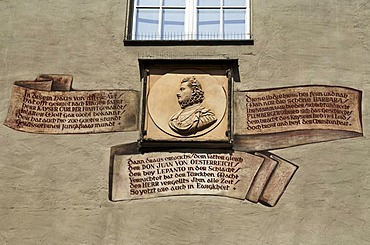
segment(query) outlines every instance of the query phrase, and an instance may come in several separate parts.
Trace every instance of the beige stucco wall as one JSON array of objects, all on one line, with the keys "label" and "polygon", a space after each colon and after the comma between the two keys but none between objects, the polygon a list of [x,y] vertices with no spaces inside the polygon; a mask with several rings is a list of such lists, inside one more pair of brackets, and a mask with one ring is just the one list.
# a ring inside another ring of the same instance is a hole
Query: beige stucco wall
[{"label": "beige stucco wall", "polygon": [[108,200],[109,151],[111,146],[136,141],[137,132],[82,135],[48,135],[21,133],[0,125],[0,244],[250,244],[370,244],[370,141],[367,136],[369,126],[370,58],[370,2],[365,0],[339,1],[335,0],[319,1],[298,0],[294,1],[253,1],[253,35],[256,43],[252,46],[124,47],[122,42],[125,23],[126,0],[78,0],[51,1],[41,0],[0,0],[0,7],[0,122],[5,120],[13,82],[17,80],[34,79],[39,73],[63,73],[74,74],[74,89],[89,89],[140,88],[138,58],[148,56],[181,58],[185,56],[195,58],[226,57],[239,58],[241,82],[235,85],[239,89],[248,89],[310,84],[323,84],[349,86],[363,91],[363,123],[366,137],[295,147],[272,152],[296,163],[300,167],[277,206],[272,208],[244,201],[218,197],[175,197],[113,203]]}]

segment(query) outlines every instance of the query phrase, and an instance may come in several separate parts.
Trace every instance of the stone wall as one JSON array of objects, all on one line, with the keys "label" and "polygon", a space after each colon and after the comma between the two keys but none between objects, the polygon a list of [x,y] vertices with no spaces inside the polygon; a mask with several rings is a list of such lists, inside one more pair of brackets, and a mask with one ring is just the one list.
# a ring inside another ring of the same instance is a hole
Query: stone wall
[{"label": "stone wall", "polygon": [[370,142],[366,136],[369,127],[370,57],[370,29],[369,24],[370,2],[365,0],[341,1],[287,1],[252,1],[252,32],[255,43],[249,46],[205,46],[125,47],[122,42],[126,15],[126,0],[91,1],[2,0],[0,20],[0,122],[6,118],[13,81],[32,79],[42,73],[61,73],[74,75],[74,89],[140,89],[138,58],[239,58],[240,81],[234,85],[236,89],[253,89],[315,84],[349,86],[363,91],[363,122],[365,137],[302,146],[273,151],[274,153],[295,163],[300,167],[277,206],[270,208],[258,204],[226,198],[193,196],[183,197],[171,197],[114,203],[108,200],[109,155],[111,146],[137,141],[138,132],[79,135],[49,135],[22,133],[0,125],[1,146],[0,151],[0,244],[213,244],[370,244],[369,224],[370,192]]}]

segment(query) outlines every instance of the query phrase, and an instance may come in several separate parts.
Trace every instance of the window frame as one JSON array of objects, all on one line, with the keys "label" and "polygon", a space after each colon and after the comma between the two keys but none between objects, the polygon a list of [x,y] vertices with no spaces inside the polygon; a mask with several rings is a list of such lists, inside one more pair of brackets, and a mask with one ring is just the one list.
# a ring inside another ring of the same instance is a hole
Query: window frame
[{"label": "window frame", "polygon": [[[129,0],[129,4],[127,10],[127,24],[124,36],[124,42],[125,46],[132,46],[149,45],[156,46],[179,45],[254,45],[254,41],[252,38],[252,8],[251,10],[252,0],[247,0],[246,6],[222,6],[223,0],[220,0],[220,6],[197,6],[197,0],[185,0],[186,6],[162,6],[162,0],[158,6],[151,5],[138,7],[140,9],[158,9],[159,13],[158,26],[158,32],[159,38],[149,39],[136,39],[137,11],[138,8],[137,4],[138,0]],[[161,32],[163,24],[162,21],[163,9],[185,9],[183,10],[189,14],[185,14],[184,26],[185,30],[185,35],[189,34],[189,30],[192,38],[180,39],[161,39],[162,34]],[[197,23],[198,22],[197,15],[198,9],[218,9],[220,12],[220,24],[219,38],[215,39],[198,39],[197,34],[198,36]],[[245,18],[245,26],[246,30],[245,37],[241,39],[225,39],[223,31],[223,15],[225,9],[246,9]]]}]

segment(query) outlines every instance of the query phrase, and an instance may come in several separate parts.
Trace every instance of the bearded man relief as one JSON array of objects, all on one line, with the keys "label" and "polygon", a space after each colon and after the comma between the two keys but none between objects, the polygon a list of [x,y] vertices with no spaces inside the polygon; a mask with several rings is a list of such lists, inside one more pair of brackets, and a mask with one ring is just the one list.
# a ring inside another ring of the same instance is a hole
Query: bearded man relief
[{"label": "bearded man relief", "polygon": [[177,94],[178,102],[181,108],[181,110],[170,117],[169,122],[169,127],[175,132],[181,135],[189,135],[194,134],[205,129],[209,127],[217,121],[215,114],[209,109],[202,106],[202,103],[204,99],[204,92],[199,81],[198,82],[194,76],[184,78],[181,82],[179,91]]}]

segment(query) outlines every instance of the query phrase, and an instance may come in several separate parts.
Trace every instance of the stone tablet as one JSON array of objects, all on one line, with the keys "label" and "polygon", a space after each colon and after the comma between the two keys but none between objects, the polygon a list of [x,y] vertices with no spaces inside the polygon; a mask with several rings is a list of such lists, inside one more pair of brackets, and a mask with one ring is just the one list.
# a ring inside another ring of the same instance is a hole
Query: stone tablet
[{"label": "stone tablet", "polygon": [[212,195],[230,197],[240,199],[245,199],[248,191],[264,159],[254,155],[242,152],[235,152],[232,154],[208,153],[171,153],[152,153],[128,155],[115,155],[113,170],[112,189],[112,201],[139,199],[167,196],[182,195]]},{"label": "stone tablet", "polygon": [[34,81],[23,81],[15,82],[7,118],[4,123],[8,127],[21,131],[36,133],[62,134],[69,133],[92,133],[122,131],[133,131],[138,129],[139,92],[130,90],[83,91],[72,91],[72,76],[68,75],[41,75]]},{"label": "stone tablet", "polygon": [[157,142],[166,142],[172,146],[183,143],[190,142],[192,148],[196,142],[217,142],[230,143],[230,104],[229,87],[230,80],[225,74],[225,70],[209,71],[204,71],[193,69],[183,69],[166,72],[161,70],[151,69],[145,81],[144,97],[142,109],[144,109],[142,126],[143,130],[142,140],[145,145],[154,144]]},{"label": "stone tablet", "polygon": [[361,105],[361,91],[349,88],[329,86],[304,86],[300,87],[293,87],[252,91],[236,92],[235,97],[235,149],[240,149],[257,151],[280,148],[303,144],[346,138],[362,136]]}]

